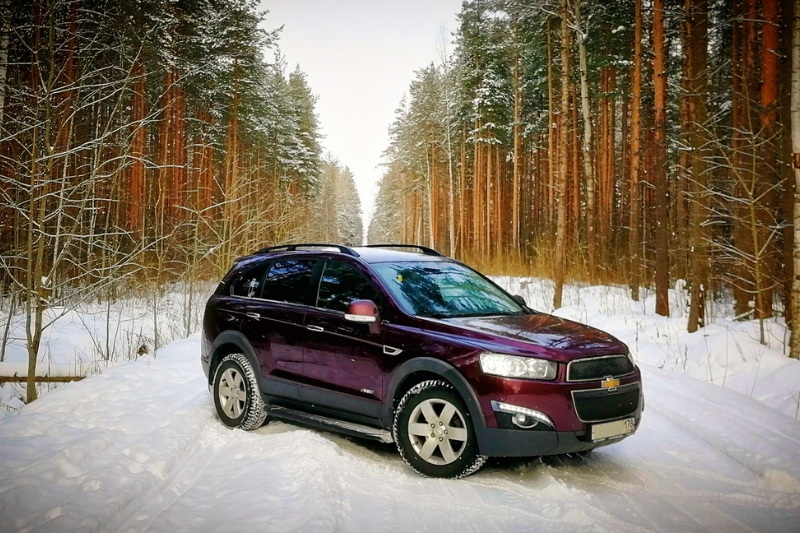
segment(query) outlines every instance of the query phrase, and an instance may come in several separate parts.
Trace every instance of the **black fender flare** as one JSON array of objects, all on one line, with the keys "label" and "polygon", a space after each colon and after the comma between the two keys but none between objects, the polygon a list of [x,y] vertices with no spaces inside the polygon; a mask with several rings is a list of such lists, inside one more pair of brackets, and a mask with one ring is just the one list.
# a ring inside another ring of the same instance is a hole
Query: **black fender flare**
[{"label": "black fender flare", "polygon": [[218,350],[222,345],[231,344],[237,346],[249,361],[255,372],[259,383],[262,381],[261,368],[254,349],[248,340],[242,333],[232,330],[228,330],[219,334],[211,345],[211,357],[209,360],[209,384],[211,387],[214,377],[211,365]]},{"label": "black fender flare", "polygon": [[418,357],[404,362],[393,371],[387,389],[387,396],[383,406],[382,421],[385,427],[392,427],[394,416],[393,408],[394,398],[398,387],[404,378],[416,372],[422,371],[437,374],[453,385],[465,403],[470,415],[479,443],[482,439],[482,435],[486,426],[485,421],[476,393],[464,377],[455,367],[441,360],[429,357]]}]

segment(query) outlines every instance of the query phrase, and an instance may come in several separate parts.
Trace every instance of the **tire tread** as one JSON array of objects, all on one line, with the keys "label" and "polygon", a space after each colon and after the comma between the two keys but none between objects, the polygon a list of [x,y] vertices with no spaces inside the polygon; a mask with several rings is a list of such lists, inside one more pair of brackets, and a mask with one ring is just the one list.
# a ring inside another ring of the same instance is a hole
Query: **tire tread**
[{"label": "tire tread", "polygon": [[217,394],[216,390],[218,375],[225,362],[231,361],[241,368],[243,374],[248,386],[248,394],[244,409],[244,415],[238,425],[237,428],[247,431],[251,431],[259,428],[264,425],[267,415],[267,409],[260,392],[257,379],[254,371],[250,362],[244,354],[238,353],[234,353],[223,358],[216,370],[214,380],[214,394]]}]

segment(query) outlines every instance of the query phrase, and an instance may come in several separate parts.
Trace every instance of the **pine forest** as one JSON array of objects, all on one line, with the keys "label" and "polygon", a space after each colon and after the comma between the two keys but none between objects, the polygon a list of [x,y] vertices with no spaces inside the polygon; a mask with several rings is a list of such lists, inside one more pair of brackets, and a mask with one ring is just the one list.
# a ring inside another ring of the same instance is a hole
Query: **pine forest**
[{"label": "pine forest", "polygon": [[[786,0],[471,0],[463,2],[456,30],[440,38],[437,60],[419,69],[394,114],[374,211],[366,229],[353,173],[332,154],[324,154],[315,94],[300,66],[290,68],[280,51],[281,28],[255,0],[35,0],[28,2],[0,2],[0,289],[8,315],[0,362],[13,314],[25,313],[29,376],[33,376],[48,309],[66,310],[84,301],[109,302],[129,294],[145,295],[153,301],[153,322],[166,284],[188,286],[220,280],[235,259],[268,245],[293,242],[402,243],[426,245],[492,274],[522,274],[554,279],[553,310],[560,307],[565,282],[627,286],[634,301],[643,289],[656,292],[656,313],[668,316],[670,287],[688,291],[688,332],[702,328],[717,305],[730,305],[739,320],[781,319],[798,327],[800,282],[795,273],[795,186],[800,170],[800,125],[792,126],[792,21],[797,2]],[[790,354],[800,353],[800,335],[792,335]],[[203,306],[189,289],[188,307]]]},{"label": "pine forest", "polygon": [[157,299],[165,283],[219,280],[235,259],[272,243],[326,240],[355,244],[361,243],[361,209],[351,173],[331,155],[323,156],[314,95],[301,69],[289,69],[279,52],[279,30],[263,31],[264,23],[275,26],[252,0],[140,1],[35,0],[31,2],[2,2],[3,31],[0,47],[0,289],[12,315],[21,310],[30,318],[26,329],[30,364],[28,376],[33,376],[42,332],[48,325],[45,309],[68,309],[85,300],[112,301],[131,292],[154,295],[154,321]]},{"label": "pine forest", "polygon": [[[564,280],[628,285],[634,301],[644,286],[656,291],[656,312],[666,316],[668,289],[679,284],[690,296],[689,332],[702,328],[715,301],[731,301],[739,319],[764,319],[780,315],[790,322],[793,312],[792,284],[795,279],[793,226],[795,183],[800,168],[799,145],[792,148],[790,112],[793,1],[785,0],[608,0],[471,0],[463,3],[451,54],[442,41],[438,61],[419,69],[396,113],[375,213],[368,230],[370,242],[419,242],[487,270],[550,277],[556,282],[553,308],[560,308]],[[797,358],[800,340],[795,334],[791,352]]]}]

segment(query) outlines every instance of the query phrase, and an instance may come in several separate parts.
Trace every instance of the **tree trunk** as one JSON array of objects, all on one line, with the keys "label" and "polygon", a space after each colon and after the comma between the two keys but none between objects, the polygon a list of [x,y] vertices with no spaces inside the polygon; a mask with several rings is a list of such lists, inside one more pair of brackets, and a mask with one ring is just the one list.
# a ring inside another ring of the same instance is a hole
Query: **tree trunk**
[{"label": "tree trunk", "polygon": [[555,162],[554,160],[556,151],[555,142],[555,123],[553,75],[553,64],[552,41],[551,22],[548,18],[547,32],[548,46],[548,179],[547,186],[545,190],[546,204],[546,215],[545,220],[548,225],[552,222],[553,208],[552,198],[555,179]]},{"label": "tree trunk", "polygon": [[448,168],[448,228],[449,256],[454,258],[456,247],[455,201],[455,189],[453,164],[451,116],[450,115],[449,70],[446,68],[444,74],[445,78],[444,82],[446,105],[446,128],[447,146]]},{"label": "tree trunk", "polygon": [[692,276],[691,293],[691,303],[687,329],[690,333],[705,325],[705,305],[708,287],[707,242],[707,229],[705,225],[708,210],[706,162],[707,142],[707,69],[708,4],[707,0],[686,0],[686,17],[688,42],[690,87],[689,108],[690,119],[692,124],[690,133],[692,198],[691,219]]},{"label": "tree trunk", "polygon": [[588,30],[582,30],[582,21],[580,11],[580,0],[575,0],[575,23],[578,36],[578,49],[580,66],[581,104],[581,109],[583,120],[582,153],[584,176],[586,183],[586,234],[588,250],[589,272],[589,281],[594,281],[596,277],[596,245],[595,222],[595,183],[592,156],[592,127],[588,85],[587,59],[585,43]]},{"label": "tree trunk", "polygon": [[[471,256],[476,257],[481,249],[480,245],[482,232],[480,222],[481,209],[480,202],[481,183],[480,182],[481,166],[480,162],[481,158],[481,144],[476,137],[472,158],[472,245]],[[475,129],[478,130],[481,126],[480,121],[475,121]]]},{"label": "tree trunk", "polygon": [[[37,393],[35,385],[35,375],[42,329],[43,297],[41,284],[42,278],[42,262],[35,259],[42,259],[42,253],[34,254],[35,247],[43,248],[44,242],[43,227],[46,196],[39,191],[43,185],[39,182],[39,124],[33,127],[30,162],[30,195],[27,212],[28,224],[27,233],[25,302],[26,316],[26,335],[28,354],[28,361],[26,387],[26,403],[37,400]],[[33,62],[31,66],[31,88],[33,109],[38,113],[40,105],[40,62],[42,17],[40,0],[33,0]],[[49,144],[49,139],[45,139],[45,145]]]},{"label": "tree trunk", "polygon": [[566,125],[566,119],[569,115],[569,88],[570,56],[567,0],[561,0],[561,90],[562,94],[560,115],[563,119],[559,131],[560,136],[559,167],[556,185],[557,219],[555,270],[555,288],[553,306],[556,310],[562,306],[563,285],[565,280],[566,210],[565,192],[568,169],[568,133]]},{"label": "tree trunk", "polygon": [[493,245],[492,238],[492,212],[491,208],[493,203],[492,193],[493,167],[493,151],[494,145],[487,141],[486,149],[485,166],[486,173],[485,188],[483,193],[484,199],[484,211],[482,216],[484,217],[484,247],[482,259],[489,259]]},{"label": "tree trunk", "polygon": [[[515,63],[513,76],[514,80],[514,124],[513,133],[514,137],[513,152],[513,177],[512,204],[511,208],[512,212],[512,233],[511,240],[512,252],[518,259],[519,255],[520,215],[519,211],[520,183],[521,168],[520,161],[522,154],[521,123],[520,80],[519,70],[520,66],[518,47],[515,46]],[[515,30],[514,35],[516,45],[517,33]]]},{"label": "tree trunk", "polygon": [[757,253],[761,260],[759,266],[757,305],[757,315],[759,319],[770,318],[773,314],[772,308],[773,292],[773,275],[776,235],[772,234],[777,224],[777,206],[775,188],[778,182],[777,159],[777,126],[776,121],[777,113],[778,63],[779,52],[778,31],[777,0],[763,0],[762,5],[763,10],[761,64],[761,109],[760,152],[761,168],[758,174],[761,203],[758,210],[759,218],[758,222],[760,235]]},{"label": "tree trunk", "polygon": [[654,46],[655,110],[654,182],[655,186],[655,250],[656,254],[655,267],[656,302],[656,313],[662,316],[669,316],[668,290],[669,286],[669,223],[668,206],[669,202],[667,176],[666,115],[666,81],[664,43],[664,0],[654,0],[653,31]]},{"label": "tree trunk", "polygon": [[572,226],[573,238],[574,245],[576,249],[579,247],[580,223],[581,190],[580,183],[580,150],[578,136],[579,125],[578,112],[578,104],[577,89],[574,83],[571,83],[571,100],[572,114],[571,129],[572,145],[571,149],[572,159],[571,163],[572,171],[572,184],[571,213],[570,217]]},{"label": "tree trunk", "polygon": [[11,14],[10,5],[10,0],[0,0],[0,30],[0,129],[3,125],[6,89],[8,58],[8,52]]},{"label": "tree trunk", "polygon": [[466,173],[466,125],[463,125],[461,139],[461,158],[460,181],[459,208],[459,257],[462,261],[465,257],[465,251],[467,239],[466,210],[466,196],[467,192]]},{"label": "tree trunk", "polygon": [[[792,60],[791,79],[791,113],[792,165],[794,170],[796,191],[800,191],[800,0],[793,0],[792,34],[792,49],[791,56]],[[794,229],[794,253],[793,258],[795,277],[793,281],[792,290],[793,319],[791,323],[790,357],[795,358],[800,358],[800,274],[800,221],[800,197],[795,193],[793,225]]]},{"label": "tree trunk", "polygon": [[238,116],[239,107],[238,80],[239,68],[237,63],[234,67],[234,88],[229,119],[227,128],[225,184],[224,193],[223,228],[222,242],[223,250],[221,256],[222,262],[220,266],[224,268],[232,262],[234,254],[233,247],[233,229],[236,223],[237,213],[237,203],[239,188],[239,165]]},{"label": "tree trunk", "polygon": [[632,300],[639,301],[640,271],[641,217],[640,176],[640,129],[641,125],[640,110],[641,104],[642,28],[642,0],[635,0],[634,64],[632,95],[631,134],[631,169],[630,174],[631,218],[630,222],[631,236],[629,243],[630,273],[630,286]]},{"label": "tree trunk", "polygon": [[138,60],[131,71],[134,77],[133,92],[131,99],[131,118],[133,133],[131,147],[131,154],[132,162],[128,170],[128,191],[127,218],[129,230],[138,233],[143,230],[143,204],[142,199],[144,195],[144,162],[147,132],[144,123],[146,112],[146,81],[144,65]]}]

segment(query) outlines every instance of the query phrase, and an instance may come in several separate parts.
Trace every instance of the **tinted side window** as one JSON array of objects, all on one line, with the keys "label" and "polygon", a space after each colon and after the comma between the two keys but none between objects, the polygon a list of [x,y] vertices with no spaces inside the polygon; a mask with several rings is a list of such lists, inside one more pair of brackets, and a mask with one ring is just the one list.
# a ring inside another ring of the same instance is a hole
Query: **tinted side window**
[{"label": "tinted side window", "polygon": [[233,283],[231,289],[231,294],[235,296],[260,298],[265,272],[270,263],[265,263],[250,269],[242,273]]},{"label": "tinted side window", "polygon": [[308,304],[308,291],[316,260],[285,260],[275,262],[267,275],[262,298],[283,302]]},{"label": "tinted side window", "polygon": [[379,296],[370,282],[361,272],[346,264],[336,261],[327,261],[320,285],[317,306],[328,309],[345,312],[350,302],[359,299],[368,299],[378,304]]}]

